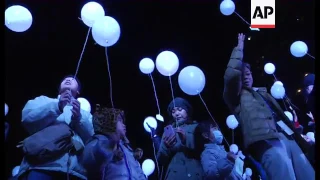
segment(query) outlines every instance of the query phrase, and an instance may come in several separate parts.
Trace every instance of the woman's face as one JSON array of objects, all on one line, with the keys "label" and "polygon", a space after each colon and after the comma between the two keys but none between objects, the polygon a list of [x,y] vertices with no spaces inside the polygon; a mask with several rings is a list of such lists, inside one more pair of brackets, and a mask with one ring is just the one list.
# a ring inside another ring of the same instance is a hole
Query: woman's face
[{"label": "woman's face", "polygon": [[172,117],[177,121],[180,123],[182,123],[188,120],[188,115],[186,111],[184,111],[186,110],[180,107],[174,107],[172,110]]},{"label": "woman's face", "polygon": [[125,137],[126,133],[126,125],[125,127],[123,116],[124,118],[123,114],[119,114],[117,118],[116,130],[117,132],[120,136],[120,138]]}]

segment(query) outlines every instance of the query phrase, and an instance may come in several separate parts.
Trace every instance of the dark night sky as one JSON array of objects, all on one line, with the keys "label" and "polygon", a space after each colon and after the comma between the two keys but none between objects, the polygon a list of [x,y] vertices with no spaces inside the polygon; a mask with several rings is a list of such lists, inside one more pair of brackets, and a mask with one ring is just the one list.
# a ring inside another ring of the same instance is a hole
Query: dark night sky
[{"label": "dark night sky", "polygon": [[[291,43],[297,40],[302,40],[308,45],[310,54],[315,55],[314,18],[314,0],[276,1],[276,29],[264,29],[259,32],[251,32],[247,25],[236,15],[224,16],[220,13],[219,7],[220,1],[135,1],[128,1],[102,0],[98,2],[104,7],[106,14],[113,17],[119,22],[121,29],[120,41],[108,50],[112,76],[114,102],[116,107],[124,109],[127,115],[128,136],[134,147],[140,147],[144,149],[144,158],[153,158],[151,142],[142,125],[144,117],[157,114],[157,109],[150,79],[147,75],[140,73],[138,66],[140,60],[145,57],[155,58],[162,50],[170,50],[176,53],[180,60],[179,70],[172,78],[175,96],[185,97],[192,103],[195,109],[195,119],[199,120],[210,119],[198,96],[188,96],[180,90],[177,81],[179,71],[187,65],[194,65],[200,67],[205,74],[207,82],[202,94],[211,112],[222,128],[229,141],[231,141],[231,131],[226,128],[225,120],[229,113],[222,99],[223,83],[223,75],[232,50],[237,42],[237,33],[242,32],[251,37],[250,41],[245,41],[245,53],[244,60],[250,63],[252,67],[256,86],[265,86],[269,88],[272,84],[272,77],[264,75],[263,67],[265,63],[272,62],[277,66],[276,75],[284,83],[289,95],[293,97],[305,73],[314,72],[314,60],[307,56],[299,59],[292,57],[289,50]],[[88,27],[79,20],[81,8],[88,1],[49,1],[13,0],[7,2],[5,7],[16,4],[22,5],[28,8],[33,16],[33,23],[31,28],[23,33],[15,33],[5,27],[5,100],[10,109],[6,119],[11,125],[11,130],[6,149],[6,165],[7,173],[11,175],[11,169],[20,163],[23,154],[14,146],[27,135],[20,125],[21,111],[27,101],[41,95],[56,97],[59,83],[65,75],[74,73],[85,39]],[[95,44],[91,34],[90,35],[78,76],[83,86],[82,96],[90,100],[93,110],[96,102],[110,106],[109,89],[109,81],[104,48]],[[155,70],[153,74],[157,88],[162,114],[166,115],[166,108],[171,99],[169,80]],[[236,6],[236,11],[250,22],[250,1],[235,0]]]}]

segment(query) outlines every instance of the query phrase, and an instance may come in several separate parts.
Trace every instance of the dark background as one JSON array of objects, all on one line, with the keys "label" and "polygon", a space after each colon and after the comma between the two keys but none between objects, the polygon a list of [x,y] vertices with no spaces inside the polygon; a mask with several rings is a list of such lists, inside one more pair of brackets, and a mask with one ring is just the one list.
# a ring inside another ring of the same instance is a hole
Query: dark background
[{"label": "dark background", "polygon": [[[208,114],[198,96],[188,96],[181,91],[177,82],[178,72],[187,65],[195,65],[202,69],[206,77],[206,86],[202,93],[203,97],[226,137],[231,143],[231,131],[227,128],[225,120],[229,113],[222,99],[223,83],[223,75],[232,50],[237,42],[237,33],[242,32],[251,37],[250,41],[245,41],[245,51],[244,60],[251,64],[256,86],[266,86],[270,88],[273,82],[272,76],[265,75],[263,68],[265,63],[271,62],[276,65],[276,75],[284,84],[288,95],[293,98],[305,73],[314,72],[314,60],[307,56],[300,58],[294,58],[289,52],[290,44],[297,40],[302,40],[308,45],[310,54],[315,55],[314,18],[314,0],[308,0],[276,1],[276,29],[263,29],[259,32],[250,31],[249,27],[237,15],[223,16],[220,12],[219,7],[220,1],[159,1],[132,1],[100,0],[99,2],[104,7],[106,14],[113,17],[119,22],[121,29],[121,35],[119,41],[109,49],[109,60],[111,68],[113,88],[113,98],[116,107],[124,109],[127,117],[128,136],[134,147],[140,147],[144,149],[144,155],[143,159],[150,158],[154,160],[151,141],[142,124],[145,117],[157,114],[157,109],[151,82],[147,75],[142,74],[138,67],[140,60],[145,57],[155,58],[162,50],[170,50],[176,53],[180,60],[179,71],[172,77],[175,96],[184,97],[190,101],[195,109],[195,118],[200,120],[209,119]],[[15,147],[18,142],[24,139],[27,135],[20,124],[21,118],[21,110],[27,101],[41,95],[56,97],[58,85],[65,75],[74,73],[85,39],[88,27],[78,19],[82,7],[87,1],[56,1],[6,0],[5,8],[17,4],[22,5],[29,9],[33,16],[33,23],[30,29],[23,33],[15,33],[5,27],[5,102],[9,107],[9,112],[5,120],[12,126],[6,146],[6,176],[10,175],[13,167],[20,164],[22,157],[21,151]],[[90,33],[90,35],[80,68],[78,77],[83,85],[82,96],[89,100],[93,110],[96,102],[110,106],[109,89],[109,81],[105,56],[103,47],[96,45]],[[155,81],[162,112],[167,121],[166,110],[168,103],[172,100],[171,96],[169,80],[155,70],[153,74]],[[235,0],[236,11],[250,22],[250,1]],[[237,131],[235,140],[238,145],[242,145],[237,136],[241,135]]]}]

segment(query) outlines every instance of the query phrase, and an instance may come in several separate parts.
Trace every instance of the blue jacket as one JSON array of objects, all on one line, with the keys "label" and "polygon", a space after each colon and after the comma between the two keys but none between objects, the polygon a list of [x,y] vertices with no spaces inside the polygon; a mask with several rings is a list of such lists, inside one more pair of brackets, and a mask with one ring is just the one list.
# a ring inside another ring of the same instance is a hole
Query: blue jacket
[{"label": "blue jacket", "polygon": [[227,153],[224,148],[223,146],[215,144],[205,144],[205,148],[201,155],[201,162],[203,169],[205,178],[203,179],[212,180],[212,179],[219,180],[238,180],[243,179],[241,175],[237,173],[234,167],[234,162],[231,161],[227,159]]},{"label": "blue jacket", "polygon": [[[29,100],[25,106],[22,111],[22,124],[29,134],[33,134],[53,124],[62,122],[70,125],[71,128],[74,132],[73,140],[76,141],[84,146],[84,143],[90,139],[93,134],[92,115],[88,112],[81,109],[81,120],[77,123],[71,121],[72,112],[71,111],[72,106],[66,106],[61,113],[58,106],[58,99],[55,99],[44,96],[40,96],[32,100]],[[26,172],[27,170],[36,169],[64,172],[65,173],[69,173],[82,179],[86,179],[86,172],[84,168],[78,163],[78,156],[67,153],[54,161],[34,166],[30,164],[23,158],[22,162],[20,166],[19,176]]]},{"label": "blue jacket", "polygon": [[116,161],[113,158],[114,155],[111,141],[109,140],[107,136],[95,134],[90,142],[86,146],[84,150],[82,159],[81,161],[83,165],[87,170],[88,174],[88,179],[99,180],[146,180],[146,176],[144,174],[138,161],[134,158],[132,149],[127,145],[121,142],[119,143],[119,147],[124,155],[122,160]]}]

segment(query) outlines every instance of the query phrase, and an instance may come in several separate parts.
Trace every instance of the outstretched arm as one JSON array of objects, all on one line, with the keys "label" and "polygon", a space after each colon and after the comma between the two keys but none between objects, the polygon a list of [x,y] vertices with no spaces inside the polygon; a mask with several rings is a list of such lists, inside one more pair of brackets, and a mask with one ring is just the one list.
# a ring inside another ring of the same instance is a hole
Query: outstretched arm
[{"label": "outstretched arm", "polygon": [[238,45],[233,50],[224,75],[224,88],[223,97],[226,104],[228,105],[229,109],[234,109],[236,105],[237,106],[239,99],[239,95],[241,91],[242,87],[242,78],[243,48],[243,42],[245,38],[246,37],[242,33],[238,35]]}]

